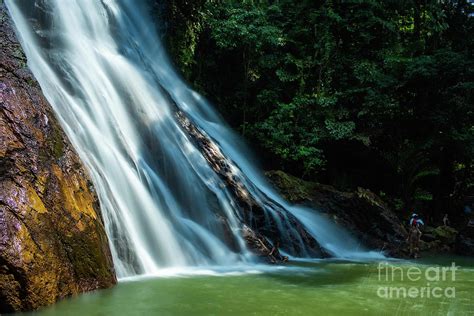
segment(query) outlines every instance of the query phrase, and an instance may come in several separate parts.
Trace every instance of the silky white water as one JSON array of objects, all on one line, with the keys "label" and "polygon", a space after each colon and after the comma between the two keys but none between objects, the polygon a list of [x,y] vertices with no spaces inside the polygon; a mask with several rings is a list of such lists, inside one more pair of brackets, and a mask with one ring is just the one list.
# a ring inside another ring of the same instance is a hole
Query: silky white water
[{"label": "silky white water", "polygon": [[[254,258],[248,250],[242,237],[242,211],[221,179],[210,166],[197,146],[176,121],[175,113],[178,108],[216,143],[231,165],[234,176],[240,179],[263,207],[268,217],[277,222],[281,236],[298,236],[285,216],[278,216],[275,209],[283,209],[285,214],[293,213],[315,238],[323,238],[328,251],[337,256],[351,255],[345,241],[334,237],[338,231],[307,215],[304,210],[287,205],[269,185],[254,166],[252,156],[239,139],[226,125],[208,102],[186,85],[173,68],[161,43],[144,1],[127,0],[7,0],[7,5],[16,27],[30,67],[73,145],[90,172],[98,195],[118,278],[147,274],[157,274],[160,269],[175,267],[221,265],[253,262]],[[305,245],[300,240],[299,255],[306,256]],[[226,232],[222,224],[223,220],[228,228]]]}]

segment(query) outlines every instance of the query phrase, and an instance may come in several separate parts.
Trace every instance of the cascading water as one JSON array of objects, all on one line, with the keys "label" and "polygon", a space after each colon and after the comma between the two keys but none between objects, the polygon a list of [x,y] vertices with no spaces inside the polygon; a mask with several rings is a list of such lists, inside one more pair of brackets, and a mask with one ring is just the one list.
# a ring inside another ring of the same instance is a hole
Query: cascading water
[{"label": "cascading water", "polygon": [[[72,143],[90,172],[98,194],[118,277],[156,273],[160,268],[173,266],[220,265],[254,260],[242,236],[244,218],[251,222],[253,216],[247,215],[235,195],[243,199],[251,195],[251,203],[262,209],[266,220],[276,224],[280,241],[291,240],[282,247],[285,252],[300,256],[312,255],[305,236],[295,226],[302,222],[316,238],[320,222],[311,223],[295,208],[288,205],[278,196],[254,167],[251,156],[239,139],[224,123],[205,100],[186,86],[172,67],[160,42],[156,29],[140,1],[112,0],[7,0],[7,6],[17,28],[29,65]],[[209,140],[207,157],[196,140],[199,135]],[[225,158],[220,166],[214,166],[209,162],[211,153]],[[194,137],[190,136],[183,122],[190,122],[196,129]],[[228,181],[218,172],[223,163],[227,171]],[[239,189],[234,192],[228,188],[229,182],[235,181]]]}]

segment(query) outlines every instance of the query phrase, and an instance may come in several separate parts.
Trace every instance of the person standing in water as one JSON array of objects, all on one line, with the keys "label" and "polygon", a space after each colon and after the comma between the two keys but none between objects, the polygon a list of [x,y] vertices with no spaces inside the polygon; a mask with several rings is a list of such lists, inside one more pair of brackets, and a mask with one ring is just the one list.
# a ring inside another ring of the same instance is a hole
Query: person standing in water
[{"label": "person standing in water", "polygon": [[423,220],[419,218],[418,214],[414,213],[413,213],[409,222],[410,228],[408,236],[407,241],[409,244],[409,255],[415,257],[413,258],[418,258],[419,256],[419,249],[420,239],[422,234],[420,228],[424,224]]}]

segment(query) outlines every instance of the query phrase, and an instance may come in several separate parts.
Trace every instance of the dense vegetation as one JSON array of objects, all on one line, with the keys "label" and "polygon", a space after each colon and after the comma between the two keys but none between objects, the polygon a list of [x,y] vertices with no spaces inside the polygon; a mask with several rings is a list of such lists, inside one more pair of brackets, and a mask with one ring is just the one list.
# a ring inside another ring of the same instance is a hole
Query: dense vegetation
[{"label": "dense vegetation", "polygon": [[461,212],[465,203],[472,203],[474,164],[474,6],[468,1],[433,0],[341,1],[294,0],[266,1],[202,0],[196,1],[177,0],[169,2],[165,12],[168,23],[168,40],[172,57],[189,82],[212,101],[230,124],[240,132],[261,155],[266,168],[279,168],[304,178],[334,185],[342,189],[351,189],[358,186],[366,187],[382,195],[400,211],[407,212],[414,208],[437,220],[446,212]]}]

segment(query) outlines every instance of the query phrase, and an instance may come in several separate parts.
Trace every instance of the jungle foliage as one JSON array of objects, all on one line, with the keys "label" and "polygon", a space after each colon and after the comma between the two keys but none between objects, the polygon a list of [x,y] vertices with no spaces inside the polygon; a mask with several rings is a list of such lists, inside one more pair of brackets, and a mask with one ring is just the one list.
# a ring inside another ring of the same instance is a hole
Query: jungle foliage
[{"label": "jungle foliage", "polygon": [[226,119],[262,156],[264,167],[282,169],[304,178],[328,183],[347,190],[361,185],[385,196],[401,209],[424,208],[435,214],[456,209],[473,195],[474,119],[474,5],[465,0],[353,0],[349,1],[285,0],[266,1],[206,0],[192,1],[177,0],[169,2],[167,9],[168,40],[172,57],[188,81],[199,91],[212,101]]}]

